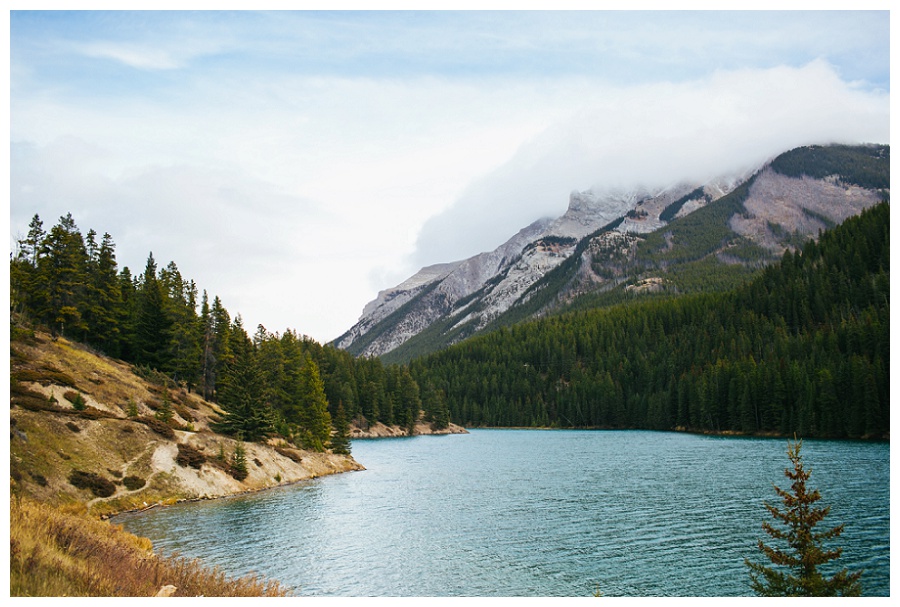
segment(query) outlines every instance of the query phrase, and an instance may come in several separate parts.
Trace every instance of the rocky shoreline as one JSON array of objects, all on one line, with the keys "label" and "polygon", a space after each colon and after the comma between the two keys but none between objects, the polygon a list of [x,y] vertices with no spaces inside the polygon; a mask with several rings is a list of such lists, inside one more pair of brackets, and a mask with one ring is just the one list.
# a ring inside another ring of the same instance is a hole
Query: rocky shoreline
[{"label": "rocky shoreline", "polygon": [[[350,435],[350,439],[368,439],[409,437],[410,435],[406,428],[402,428],[398,426],[387,426],[379,422],[371,425],[364,429],[356,425],[351,426]],[[447,428],[436,430],[432,429],[430,424],[426,422],[419,422],[414,426],[413,436],[428,435],[468,434],[468,431],[462,427],[451,423]]]}]

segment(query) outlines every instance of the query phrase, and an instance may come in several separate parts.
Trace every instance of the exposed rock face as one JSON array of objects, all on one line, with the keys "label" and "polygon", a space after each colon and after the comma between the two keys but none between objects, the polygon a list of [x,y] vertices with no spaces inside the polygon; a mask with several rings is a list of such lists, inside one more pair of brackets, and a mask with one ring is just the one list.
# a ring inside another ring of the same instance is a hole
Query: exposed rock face
[{"label": "exposed rock face", "polygon": [[[547,282],[536,284],[557,268],[569,272],[565,286],[555,276],[552,282],[557,301],[567,301],[589,291],[614,287],[626,279],[631,281],[630,292],[648,292],[665,289],[665,280],[639,282],[649,277],[624,277],[641,238],[728,195],[752,179],[742,210],[729,217],[730,230],[767,250],[777,259],[786,247],[794,246],[878,202],[881,195],[875,190],[856,186],[836,175],[822,179],[787,177],[766,166],[710,180],[702,184],[685,182],[655,189],[637,188],[630,190],[597,189],[571,193],[567,211],[560,218],[540,220],[525,228],[494,251],[485,252],[465,260],[427,267],[396,287],[381,292],[364,310],[359,322],[334,343],[356,355],[379,356],[392,351],[418,335],[422,336],[405,349],[404,356],[457,342],[482,329],[515,306],[527,305],[536,288],[547,289]],[[528,314],[535,314],[536,307],[550,305],[536,299]],[[578,260],[559,268],[578,251]],[[614,231],[594,234],[611,225]],[[719,251],[718,258],[726,262],[727,254]]]},{"label": "exposed rock face", "polygon": [[842,222],[879,202],[880,198],[876,191],[841,183],[835,178],[820,180],[807,177],[795,178],[782,175],[770,169],[765,169],[757,178],[751,186],[749,199],[743,204],[748,214],[732,216],[730,224],[734,231],[779,254],[785,250],[783,239],[773,231],[773,227],[783,233],[797,234],[803,236],[816,236],[819,232]]},{"label": "exposed rock face", "polygon": [[[351,427],[350,435],[352,439],[394,438],[411,436],[406,429],[396,426],[387,426],[379,422],[371,425],[365,429],[355,426]],[[468,434],[468,431],[464,428],[455,424],[449,424],[447,428],[434,431],[428,423],[420,421],[416,423],[413,432],[414,435],[437,435],[460,434]]]},{"label": "exposed rock face", "polygon": [[[358,323],[334,342],[336,346],[364,356],[378,356],[391,351],[439,320],[453,319],[448,331],[458,330],[462,338],[482,328],[521,299],[529,288],[573,253],[578,242],[591,233],[634,210],[638,210],[634,218],[626,220],[622,231],[649,232],[665,224],[659,220],[659,213],[676,199],[695,189],[697,184],[679,184],[652,192],[646,189],[624,190],[593,190],[571,193],[567,212],[555,220],[543,219],[529,225],[495,250],[483,253],[462,261],[426,267],[396,287],[383,291],[365,307]],[[709,187],[717,198],[732,188],[715,183]]]}]

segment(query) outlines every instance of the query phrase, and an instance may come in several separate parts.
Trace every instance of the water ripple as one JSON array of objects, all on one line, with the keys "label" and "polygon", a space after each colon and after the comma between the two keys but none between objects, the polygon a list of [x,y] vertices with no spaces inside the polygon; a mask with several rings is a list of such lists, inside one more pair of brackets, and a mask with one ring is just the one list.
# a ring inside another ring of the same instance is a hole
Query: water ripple
[{"label": "water ripple", "polygon": [[[256,571],[312,596],[588,596],[598,590],[606,596],[741,596],[751,594],[744,558],[758,559],[756,544],[767,516],[763,502],[777,502],[771,484],[784,485],[785,440],[737,439],[646,432],[476,431],[464,436],[354,442],[352,451],[368,470],[233,499],[183,505],[119,519],[129,530],[151,538],[158,549],[203,559],[236,576]],[[842,568],[864,569],[864,592],[871,595],[889,595],[889,445],[854,442],[804,441],[804,462],[813,464],[813,483],[834,508],[825,523],[844,523]]]}]

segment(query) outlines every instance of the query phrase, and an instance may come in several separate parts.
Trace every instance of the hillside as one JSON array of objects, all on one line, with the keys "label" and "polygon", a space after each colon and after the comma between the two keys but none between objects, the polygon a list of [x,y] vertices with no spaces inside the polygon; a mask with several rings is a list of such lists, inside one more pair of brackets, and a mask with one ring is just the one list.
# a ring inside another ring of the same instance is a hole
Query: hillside
[{"label": "hillside", "polygon": [[890,433],[889,202],[885,201],[847,220],[796,251],[786,250],[780,261],[765,268],[757,277],[731,290],[634,298],[622,304],[579,310],[501,328],[413,361],[409,366],[418,383],[430,383],[446,393],[453,421],[471,426],[519,426],[674,430],[819,438],[888,438]]},{"label": "hillside", "polygon": [[[232,438],[210,431],[210,422],[222,414],[220,407],[176,386],[163,376],[96,353],[84,346],[61,337],[54,340],[48,334],[16,331],[21,334],[11,342],[10,457],[12,492],[52,505],[85,503],[90,512],[100,515],[182,500],[217,497],[258,490],[330,474],[363,469],[351,456],[302,450],[281,440],[267,443],[244,443],[247,476],[239,481],[233,474],[232,460],[239,443]],[[159,420],[170,406],[172,415],[168,423]],[[76,410],[77,394],[84,400],[84,410]]]},{"label": "hillside", "polygon": [[399,286],[386,290],[366,306],[358,323],[334,342],[355,355],[378,356],[388,363],[409,361],[470,337],[568,308],[603,306],[644,295],[719,291],[736,287],[779,258],[786,249],[794,250],[820,233],[884,199],[889,183],[889,146],[812,146],[786,152],[751,173],[721,176],[705,183],[682,183],[652,191],[640,187],[631,191],[593,190],[571,194],[567,213],[554,220],[541,220],[527,227],[497,249],[463,261],[425,268]]}]

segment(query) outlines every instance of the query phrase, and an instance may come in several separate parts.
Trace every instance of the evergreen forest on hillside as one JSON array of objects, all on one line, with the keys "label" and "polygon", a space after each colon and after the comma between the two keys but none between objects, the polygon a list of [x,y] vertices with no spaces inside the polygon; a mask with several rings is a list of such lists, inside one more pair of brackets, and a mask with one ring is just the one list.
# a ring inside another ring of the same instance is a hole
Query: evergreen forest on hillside
[{"label": "evergreen forest on hillside", "polygon": [[[473,336],[482,335],[532,319],[568,311],[585,310],[652,298],[735,289],[758,275],[765,266],[780,260],[777,246],[763,245],[750,236],[736,232],[731,220],[755,215],[744,208],[757,179],[768,170],[790,178],[824,180],[850,191],[854,186],[878,193],[879,199],[889,199],[890,169],[890,147],[885,145],[816,145],[797,148],[781,154],[722,197],[714,199],[700,186],[669,204],[658,216],[666,225],[648,233],[617,232],[626,215],[618,218],[578,241],[569,255],[523,291],[511,306],[482,323],[480,317],[488,304],[484,298],[506,275],[511,265],[474,292],[453,303],[450,310],[408,339],[380,356],[383,362],[405,364]],[[357,356],[395,329],[438,287],[437,281],[425,287],[402,306],[367,329],[346,348]],[[802,247],[813,234],[773,218],[767,222],[767,239],[791,250]],[[836,225],[830,217],[801,205],[799,210],[811,221],[828,230]],[[572,240],[545,236],[525,249],[548,242],[572,246]],[[702,206],[682,216],[677,214],[689,200]],[[658,280],[652,289],[641,288],[647,278]]]},{"label": "evergreen forest on hillside", "polygon": [[453,422],[468,426],[680,429],[692,431],[850,438],[887,436],[889,432],[889,203],[884,202],[793,251],[736,290],[632,299],[624,303],[575,311],[500,328],[404,365],[389,365],[376,358],[360,358],[292,331],[274,334],[261,325],[251,336],[238,316],[232,318],[218,297],[211,298],[182,276],[174,262],[159,269],[151,253],[141,275],[118,269],[111,235],[82,234],[69,213],[47,232],[36,214],[10,263],[12,337],[36,327],[75,339],[109,355],[133,363],[140,374],[158,372],[219,404],[226,412],[216,429],[254,441],[276,433],[310,449],[346,451],[348,421],[364,427],[375,422],[411,428],[422,410],[436,429]]},{"label": "evergreen forest on hillside", "polygon": [[357,359],[343,351],[319,343],[290,329],[281,334],[269,332],[261,324],[251,336],[243,326],[240,316],[232,317],[219,298],[199,291],[194,281],[183,278],[174,261],[159,269],[151,252],[143,272],[135,276],[127,267],[117,268],[114,240],[107,233],[99,240],[92,229],[84,237],[69,213],[47,232],[40,217],[35,214],[10,263],[11,337],[38,328],[82,342],[107,355],[132,363],[139,374],[161,374],[220,405],[226,413],[216,430],[253,441],[276,433],[308,449],[346,451],[348,422],[354,421],[363,427],[377,422],[409,428],[418,420],[421,409],[436,428],[448,426],[447,408],[442,396],[426,384],[420,389],[405,367],[383,365],[378,359]]},{"label": "evergreen forest on hillside", "polygon": [[708,432],[796,435],[807,437],[881,437],[889,434],[889,203],[883,202],[795,251],[787,250],[780,263],[770,266],[757,278],[735,290],[645,300],[604,308],[569,313],[506,328],[471,339],[411,363],[412,376],[445,392],[454,422],[475,426],[513,426],[675,429]]}]

